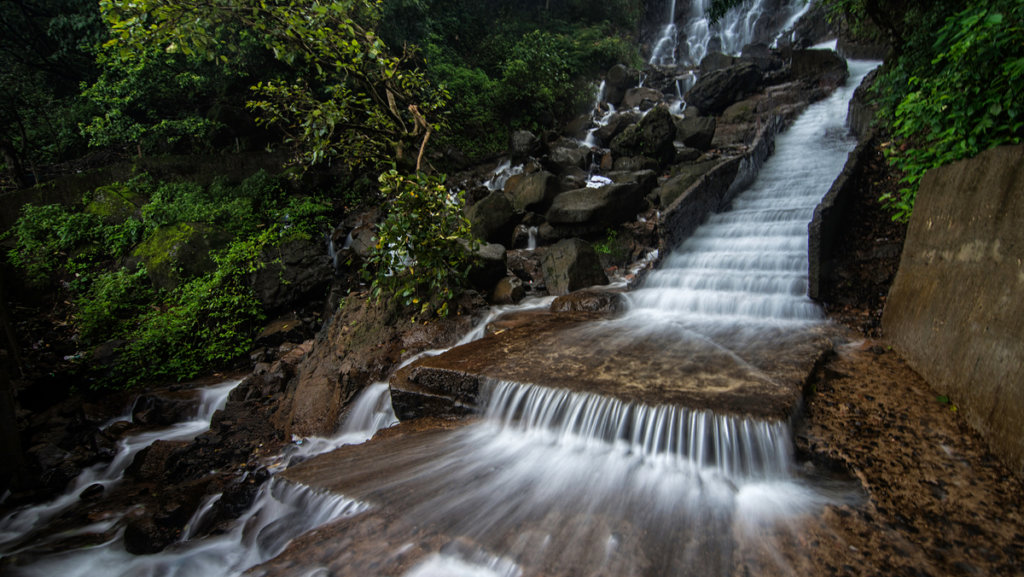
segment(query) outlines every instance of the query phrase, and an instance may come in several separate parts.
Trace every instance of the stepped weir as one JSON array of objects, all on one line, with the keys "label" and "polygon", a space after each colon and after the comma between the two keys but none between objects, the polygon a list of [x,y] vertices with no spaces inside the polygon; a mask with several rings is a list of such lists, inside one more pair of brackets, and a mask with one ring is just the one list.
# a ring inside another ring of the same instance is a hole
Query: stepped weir
[{"label": "stepped weir", "polygon": [[[829,350],[828,330],[820,310],[807,296],[807,226],[815,206],[840,171],[853,144],[842,121],[851,91],[875,63],[851,62],[851,82],[828,99],[813,105],[776,142],[776,153],[728,211],[711,217],[627,298],[626,310],[614,318],[533,313],[511,324],[511,328],[406,366],[391,382],[397,410],[436,412],[438,406],[478,416],[465,426],[419,431],[396,429],[365,445],[346,447],[284,471],[286,479],[345,496],[365,505],[361,512],[299,540],[288,553],[262,567],[270,576],[299,561],[333,575],[711,575],[733,575],[740,561],[764,567],[764,574],[786,574],[785,562],[765,557],[763,545],[825,504],[858,498],[853,487],[807,476],[794,458],[791,420],[800,410],[801,388],[817,357]],[[343,549],[329,544],[335,538],[347,541]]]}]

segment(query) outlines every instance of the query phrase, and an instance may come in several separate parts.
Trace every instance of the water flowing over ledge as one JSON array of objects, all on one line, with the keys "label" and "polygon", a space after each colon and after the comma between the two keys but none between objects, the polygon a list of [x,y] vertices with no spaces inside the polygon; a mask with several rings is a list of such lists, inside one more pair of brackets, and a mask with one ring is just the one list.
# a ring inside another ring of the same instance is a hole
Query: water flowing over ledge
[{"label": "water flowing over ledge", "polygon": [[485,418],[503,429],[531,436],[541,442],[585,450],[589,447],[601,451],[613,450],[646,462],[659,461],[663,466],[711,469],[731,478],[782,478],[788,475],[792,460],[789,424],[726,415],[674,406],[649,406],[593,394],[507,382],[497,382],[485,392],[486,403]]}]

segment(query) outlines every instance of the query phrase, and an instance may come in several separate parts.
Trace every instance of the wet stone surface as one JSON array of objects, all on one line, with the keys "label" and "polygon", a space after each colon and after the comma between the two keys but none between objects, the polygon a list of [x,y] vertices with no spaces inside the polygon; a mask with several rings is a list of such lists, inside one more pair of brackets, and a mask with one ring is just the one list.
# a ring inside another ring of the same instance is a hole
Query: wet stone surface
[{"label": "wet stone surface", "polygon": [[[629,320],[594,320],[602,318],[585,314],[532,314],[507,330],[501,330],[483,339],[453,349],[442,355],[423,359],[396,373],[391,383],[397,397],[415,395],[449,399],[452,406],[477,407],[482,386],[489,381],[508,381],[603,395],[653,406],[670,405],[712,410],[718,413],[778,420],[788,419],[800,401],[800,390],[818,360],[832,347],[826,329],[766,332],[760,340],[731,346],[692,331],[680,331],[677,327],[639,326]],[[396,410],[402,418],[401,401],[396,401]]]}]

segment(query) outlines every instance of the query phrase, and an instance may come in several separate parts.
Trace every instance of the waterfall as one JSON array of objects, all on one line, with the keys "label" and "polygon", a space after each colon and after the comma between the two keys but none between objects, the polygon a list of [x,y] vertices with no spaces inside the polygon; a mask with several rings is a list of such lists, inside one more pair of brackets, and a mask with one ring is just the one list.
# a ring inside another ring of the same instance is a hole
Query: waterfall
[{"label": "waterfall", "polygon": [[241,381],[231,380],[198,391],[199,401],[195,412],[189,420],[161,429],[130,434],[118,442],[116,455],[109,463],[100,463],[82,471],[70,484],[64,494],[50,502],[18,510],[0,520],[0,553],[3,545],[13,542],[38,528],[79,502],[79,495],[84,489],[97,484],[109,489],[118,483],[136,455],[157,440],[189,440],[208,430],[214,413],[225,406],[229,394]]},{"label": "waterfall", "polygon": [[597,395],[507,382],[493,384],[487,396],[485,417],[506,429],[545,439],[551,443],[566,447],[609,446],[625,455],[635,456],[644,462],[659,461],[674,468],[684,467],[713,470],[731,479],[785,478],[792,461],[791,441],[787,424],[771,422],[673,406],[648,406]]},{"label": "waterfall", "polygon": [[752,185],[735,199],[730,210],[710,217],[688,240],[666,257],[660,269],[649,274],[641,288],[627,295],[631,304],[629,316],[635,324],[679,322],[710,336],[740,326],[752,331],[759,326],[794,326],[812,324],[824,318],[819,306],[807,297],[807,228],[817,204],[841,170],[855,143],[844,123],[846,104],[858,82],[878,63],[850,61],[851,78],[845,87],[839,89],[827,100],[808,108],[787,131],[777,138],[776,147],[787,152],[769,158]]},{"label": "waterfall", "polygon": [[[775,15],[771,13],[763,0],[746,0],[743,4],[728,11],[719,22],[712,25],[706,16],[712,0],[692,0],[682,26],[685,46],[680,46],[675,0],[670,0],[668,18],[655,42],[648,63],[653,66],[670,67],[682,64],[695,68],[710,51],[716,50],[731,55],[738,55],[744,46],[756,41],[773,41],[782,30],[793,25],[798,17],[806,12],[808,3],[803,0],[787,0]],[[771,16],[781,16],[783,23],[772,26]]]}]

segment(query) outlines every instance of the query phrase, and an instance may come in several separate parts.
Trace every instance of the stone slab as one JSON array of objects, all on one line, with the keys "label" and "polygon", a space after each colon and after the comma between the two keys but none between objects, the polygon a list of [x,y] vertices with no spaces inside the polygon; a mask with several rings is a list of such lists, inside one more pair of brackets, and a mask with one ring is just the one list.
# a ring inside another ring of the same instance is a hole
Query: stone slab
[{"label": "stone slab", "polygon": [[[637,326],[621,319],[601,320],[593,315],[578,314],[533,313],[507,330],[500,330],[482,339],[418,361],[396,373],[391,381],[393,403],[399,418],[421,417],[438,409],[437,402],[446,398],[455,415],[479,409],[482,387],[489,381],[509,381],[597,394],[651,406],[672,405],[766,419],[785,420],[793,415],[799,404],[802,387],[818,361],[831,349],[831,342],[823,330],[775,331],[753,340],[745,339],[742,347],[683,330]],[[414,407],[415,399],[429,399],[432,407]]]}]

